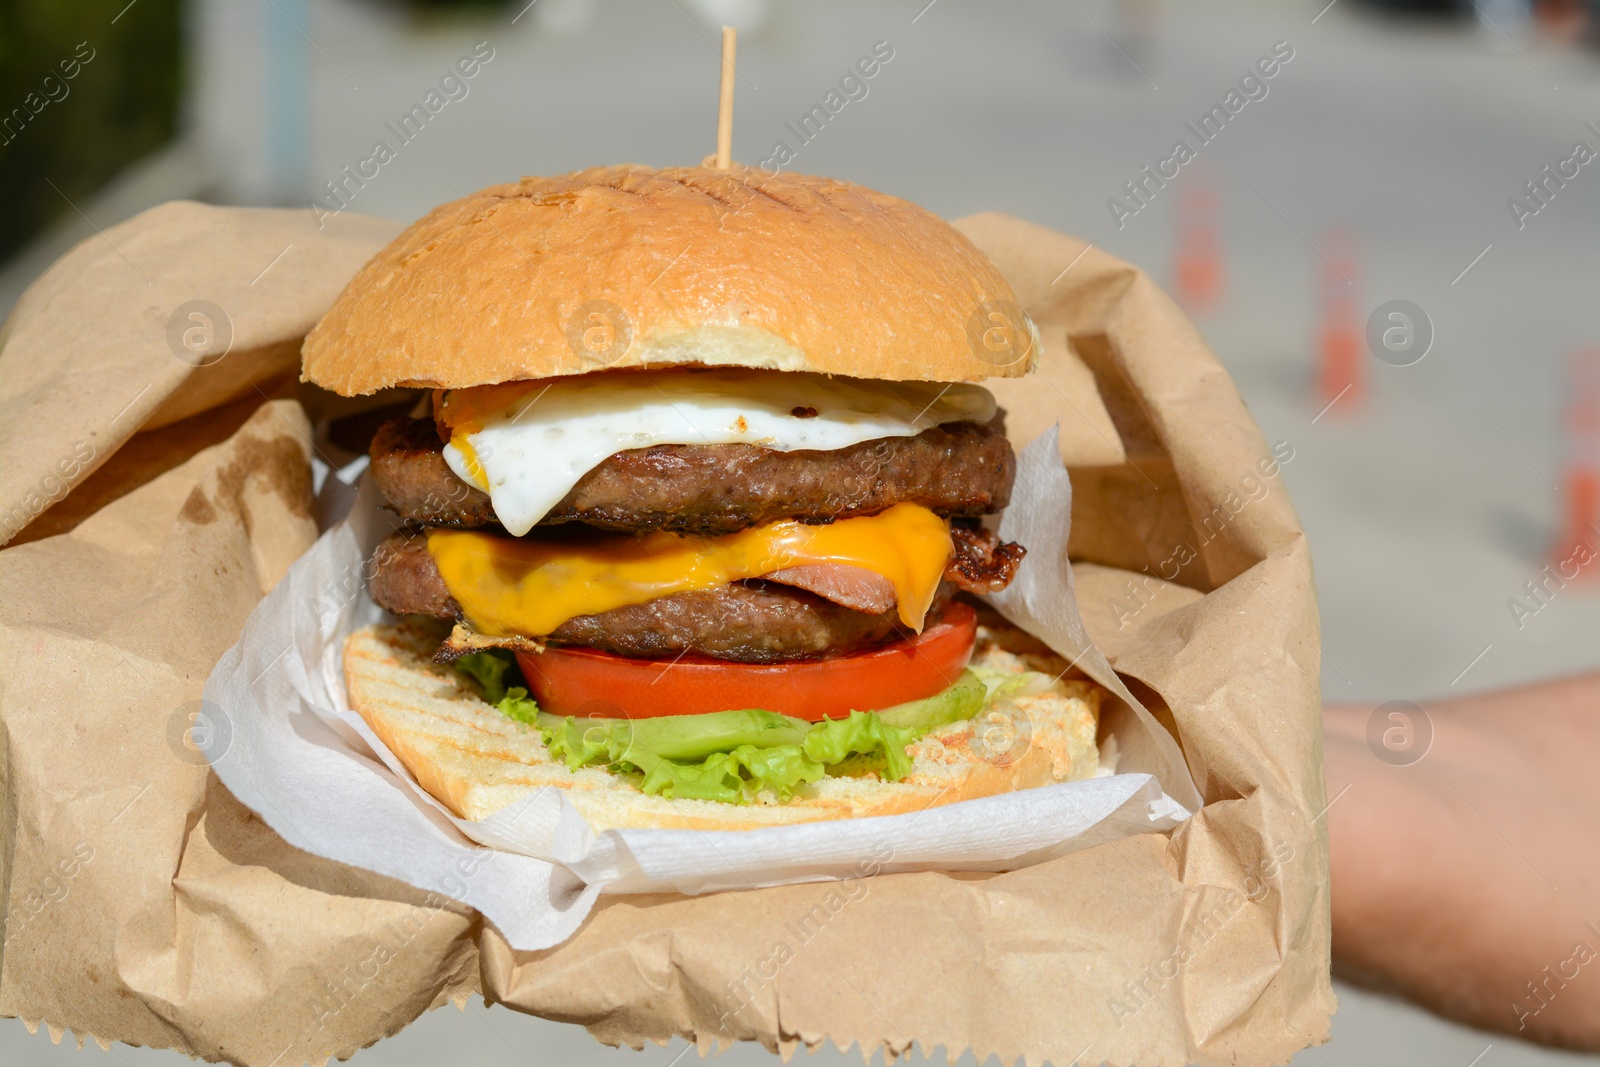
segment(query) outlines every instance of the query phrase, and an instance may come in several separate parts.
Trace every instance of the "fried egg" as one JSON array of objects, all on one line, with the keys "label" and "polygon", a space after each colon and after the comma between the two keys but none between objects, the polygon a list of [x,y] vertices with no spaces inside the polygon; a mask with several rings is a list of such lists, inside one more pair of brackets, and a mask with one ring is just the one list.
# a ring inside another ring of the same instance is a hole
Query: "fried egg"
[{"label": "fried egg", "polygon": [[678,368],[661,371],[620,371],[448,391],[440,402],[438,418],[451,434],[443,455],[455,475],[486,492],[502,525],[514,536],[524,535],[556,506],[584,475],[616,453],[661,444],[752,444],[781,451],[838,449],[881,438],[913,436],[947,421],[989,422],[997,410],[991,393],[979,386],[961,383],[893,382],[760,370]]}]

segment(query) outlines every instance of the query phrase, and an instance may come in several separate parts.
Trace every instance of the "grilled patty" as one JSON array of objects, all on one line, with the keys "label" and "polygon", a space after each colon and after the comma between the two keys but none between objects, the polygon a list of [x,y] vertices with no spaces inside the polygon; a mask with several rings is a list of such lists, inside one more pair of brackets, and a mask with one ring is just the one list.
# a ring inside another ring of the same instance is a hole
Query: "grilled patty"
[{"label": "grilled patty", "polygon": [[[884,438],[837,450],[779,451],[749,444],[661,445],[614,454],[582,478],[540,525],[579,522],[609,530],[665,529],[685,533],[728,533],[787,517],[814,523],[879,512],[901,502],[919,504],[945,517],[991,514],[1008,504],[1016,460],[1006,437],[993,427],[954,422],[910,437]],[[397,419],[382,425],[372,443],[371,475],[392,509],[417,524],[471,528],[498,524],[488,494],[460,480],[447,466],[434,422],[426,419]]]},{"label": "grilled patty", "polygon": [[[555,645],[583,645],[626,656],[649,658],[668,657],[687,651],[740,662],[765,663],[843,653],[874,647],[908,635],[893,606],[880,613],[861,612],[796,587],[752,578],[705,591],[677,594],[567,621],[542,640]],[[446,586],[422,535],[395,534],[380,544],[374,555],[369,588],[375,601],[390,612],[459,619],[464,615]],[[956,589],[990,593],[1008,584],[1024,552],[1019,545],[999,542],[991,532],[956,527],[952,530],[955,552],[928,619],[933,622]]]},{"label": "grilled patty", "polygon": [[[756,579],[696,592],[682,593],[569,620],[541,640],[553,645],[582,645],[629,657],[666,658],[688,651],[737,662],[766,663],[809,658],[876,647],[907,635],[894,608],[877,615],[856,611],[800,589]],[[420,536],[396,534],[382,542],[375,554],[369,588],[375,601],[390,612],[458,619],[463,616]],[[932,622],[955,589],[945,582],[928,617]]]}]

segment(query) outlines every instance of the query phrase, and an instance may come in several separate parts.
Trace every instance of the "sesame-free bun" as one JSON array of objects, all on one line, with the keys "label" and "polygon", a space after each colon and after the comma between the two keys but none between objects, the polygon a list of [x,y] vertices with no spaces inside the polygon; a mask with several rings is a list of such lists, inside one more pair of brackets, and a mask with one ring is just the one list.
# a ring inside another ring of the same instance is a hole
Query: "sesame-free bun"
[{"label": "sesame-free bun", "polygon": [[736,366],[893,380],[970,381],[1028,373],[1038,350],[1037,332],[996,267],[948,223],[914,204],[843,181],[739,166],[727,172],[703,167],[657,169],[627,164],[496,186],[434,209],[381,251],[358,273],[303,344],[303,379],[346,396],[397,386],[454,388],[661,364]]},{"label": "sesame-free bun", "polygon": [[[988,722],[989,708],[978,716],[986,735],[1011,738],[997,758],[995,746],[972,745],[975,719],[948,724],[908,745],[913,772],[900,782],[882,782],[874,776],[826,778],[786,802],[734,804],[646,795],[629,780],[594,766],[572,771],[552,758],[537,729],[510,719],[483,700],[474,683],[430,657],[446,627],[434,620],[407,619],[396,625],[372,625],[352,632],[344,648],[344,673],[350,704],[426,791],[459,817],[478,821],[544,787],[560,788],[592,828],[669,828],[731,830],[917,811],[933,806],[1094,775],[1099,764],[1096,731],[1104,691],[1090,681],[1059,680],[1043,691],[1015,698],[1003,723]],[[1056,664],[1032,664],[1002,647],[1027,636],[1006,626],[1008,634],[981,627],[974,662],[1012,672]]]}]

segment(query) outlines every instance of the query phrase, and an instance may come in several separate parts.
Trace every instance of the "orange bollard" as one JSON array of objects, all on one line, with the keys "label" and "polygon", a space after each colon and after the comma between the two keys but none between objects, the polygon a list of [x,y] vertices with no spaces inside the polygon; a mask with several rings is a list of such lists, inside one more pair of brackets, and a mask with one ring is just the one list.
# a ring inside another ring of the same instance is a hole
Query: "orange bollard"
[{"label": "orange bollard", "polygon": [[1224,277],[1219,227],[1220,197],[1208,179],[1197,173],[1195,187],[1181,190],[1178,201],[1178,239],[1174,262],[1175,289],[1180,303],[1192,314],[1204,314],[1216,306],[1222,296]]},{"label": "orange bollard", "polygon": [[1568,437],[1568,454],[1562,477],[1563,515],[1561,531],[1552,548],[1551,561],[1564,578],[1592,583],[1600,580],[1600,348],[1588,347],[1574,352],[1569,362],[1567,395],[1571,397],[1566,413]]},{"label": "orange bollard", "polygon": [[1330,412],[1347,418],[1359,411],[1365,399],[1364,363],[1362,356],[1364,337],[1357,309],[1358,275],[1353,238],[1345,231],[1331,231],[1324,234],[1319,246],[1324,257],[1319,282],[1321,317],[1318,330],[1318,367],[1316,381],[1316,398],[1320,417]]}]

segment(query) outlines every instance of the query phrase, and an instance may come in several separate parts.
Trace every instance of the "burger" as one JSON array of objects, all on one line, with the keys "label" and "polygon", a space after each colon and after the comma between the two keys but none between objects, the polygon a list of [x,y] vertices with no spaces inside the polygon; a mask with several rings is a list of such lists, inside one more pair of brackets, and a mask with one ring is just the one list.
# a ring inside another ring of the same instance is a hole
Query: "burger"
[{"label": "burger", "polygon": [[1039,334],[996,267],[951,225],[907,202],[842,181],[762,170],[617,166],[497,186],[432,210],[360,270],[303,345],[303,380],[350,397],[399,387],[428,391],[414,409],[377,429],[367,476],[400,523],[369,560],[368,592],[393,619],[352,632],[343,651],[349,702],[422,787],[462,819],[480,820],[539,789],[558,788],[595,829],[645,826],[731,829],[893,813],[1096,774],[1100,688],[1071,674],[1050,650],[985,610],[977,598],[1007,587],[1027,551],[983,526],[1010,498],[1016,461],[985,378],[1026,375],[1037,357]]}]

